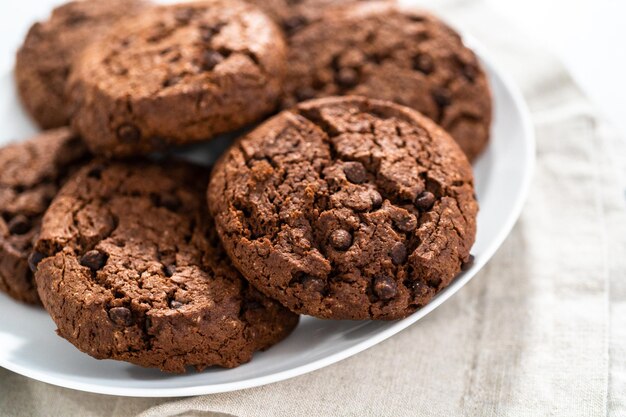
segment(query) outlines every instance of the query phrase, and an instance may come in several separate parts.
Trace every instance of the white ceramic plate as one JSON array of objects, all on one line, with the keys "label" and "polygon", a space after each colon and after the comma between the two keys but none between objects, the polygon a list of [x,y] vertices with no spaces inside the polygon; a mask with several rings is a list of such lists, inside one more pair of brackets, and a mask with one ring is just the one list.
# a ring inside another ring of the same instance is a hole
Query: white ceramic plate
[{"label": "white ceramic plate", "polygon": [[[534,136],[527,109],[519,92],[506,76],[496,69],[476,42],[468,40],[477,50],[490,76],[495,102],[495,116],[492,141],[488,149],[475,166],[477,193],[481,207],[478,222],[478,237],[472,252],[476,258],[472,268],[457,278],[454,283],[435,298],[429,305],[405,320],[393,322],[324,321],[304,316],[297,328],[285,341],[265,352],[256,354],[252,362],[232,370],[216,369],[182,375],[169,375],[120,362],[96,360],[82,353],[56,334],[53,322],[43,310],[22,305],[0,294],[0,366],[34,379],[69,388],[97,393],[126,396],[164,397],[197,395],[237,390],[266,384],[294,377],[329,365],[365,350],[392,336],[421,319],[459,290],[485,265],[507,236],[519,215],[529,186],[534,160]],[[16,138],[23,138],[35,130],[23,113],[15,96],[9,64],[0,67],[0,125],[2,129],[0,144]],[[0,37],[0,62],[12,62],[13,46],[7,48]],[[9,13],[1,13],[0,24],[9,17]]]}]

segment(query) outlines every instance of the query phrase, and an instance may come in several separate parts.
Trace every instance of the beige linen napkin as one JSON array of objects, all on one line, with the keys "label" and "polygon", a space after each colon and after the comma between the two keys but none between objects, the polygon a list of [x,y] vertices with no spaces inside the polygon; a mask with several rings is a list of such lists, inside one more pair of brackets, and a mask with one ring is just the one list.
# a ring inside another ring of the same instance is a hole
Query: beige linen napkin
[{"label": "beige linen napkin", "polygon": [[500,66],[515,76],[531,107],[538,138],[538,160],[531,192],[520,221],[499,252],[468,286],[425,319],[387,341],[339,364],[284,382],[238,392],[184,399],[126,399],[78,393],[33,381],[0,369],[0,414],[12,416],[223,416],[383,416],[626,416],[626,142],[604,123],[559,64],[540,52],[477,1],[432,2],[437,11],[484,42]]}]

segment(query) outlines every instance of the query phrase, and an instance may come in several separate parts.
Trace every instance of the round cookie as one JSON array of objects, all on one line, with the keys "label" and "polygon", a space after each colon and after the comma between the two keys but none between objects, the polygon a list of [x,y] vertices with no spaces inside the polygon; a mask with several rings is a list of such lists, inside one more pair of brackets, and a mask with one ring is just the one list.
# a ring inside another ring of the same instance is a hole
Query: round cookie
[{"label": "round cookie", "polygon": [[87,158],[86,149],[79,139],[66,128],[62,128],[42,133],[27,141],[6,146],[0,149],[0,216],[0,291],[4,292],[16,299],[27,303],[38,304],[39,300],[33,277],[28,265],[28,258],[31,253],[33,241],[38,232],[42,216],[68,174],[84,163]]},{"label": "round cookie", "polygon": [[165,161],[161,166],[149,162],[129,161],[125,162],[95,162],[78,172],[61,190],[44,217],[35,253],[42,259],[37,265],[36,280],[43,304],[57,325],[59,334],[84,352],[98,359],[110,358],[170,372],[184,372],[189,365],[201,370],[209,366],[235,367],[250,360],[255,351],[268,348],[288,335],[297,324],[298,317],[250,287],[233,267],[220,245],[213,223],[207,212],[204,196],[208,182],[208,172],[194,166]]},{"label": "round cookie", "polygon": [[208,201],[224,246],[238,269],[258,289],[297,313],[332,319],[397,319],[405,317],[426,304],[453,280],[470,257],[470,249],[475,239],[477,210],[471,166],[456,143],[437,125],[413,110],[390,103],[355,97],[316,99],[279,114],[233,145],[215,167],[208,191]]},{"label": "round cookie", "polygon": [[415,109],[434,120],[453,136],[471,161],[481,153],[488,143],[492,112],[491,93],[485,73],[473,52],[464,45],[460,36],[438,19],[426,13],[404,10],[385,3],[367,3],[337,12],[327,13],[323,19],[308,26],[290,38],[289,63],[283,106],[289,107],[297,102],[317,97],[351,94],[392,101]]},{"label": "round cookie", "polygon": [[86,0],[70,2],[54,9],[48,21],[36,23],[31,27],[16,57],[15,76],[20,97],[27,110],[42,128],[53,128],[69,125],[69,110],[65,93],[66,82],[75,58],[86,46],[109,28],[112,23],[127,15],[136,13],[146,5],[142,0]]},{"label": "round cookie", "polygon": [[269,18],[255,7],[238,1],[211,0],[151,8],[134,19],[122,21],[98,44],[86,49],[76,64],[70,80],[70,95],[75,111],[72,122],[94,153],[119,156],[157,151],[170,144],[182,144],[206,140],[218,134],[238,129],[274,110],[280,94],[285,62],[285,45],[281,32]]}]

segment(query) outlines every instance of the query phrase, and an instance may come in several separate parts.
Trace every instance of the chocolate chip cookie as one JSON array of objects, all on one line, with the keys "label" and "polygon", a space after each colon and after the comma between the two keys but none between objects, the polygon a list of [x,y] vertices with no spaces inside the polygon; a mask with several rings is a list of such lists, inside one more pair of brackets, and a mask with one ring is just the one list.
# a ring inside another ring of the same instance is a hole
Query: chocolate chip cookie
[{"label": "chocolate chip cookie", "polygon": [[[255,4],[265,12],[275,21],[280,25],[286,35],[289,37],[309,24],[318,20],[323,16],[324,12],[332,9],[334,11],[344,7],[350,7],[362,2],[375,1],[385,1],[383,0],[284,0],[246,0],[248,3]],[[396,2],[393,0],[386,0],[390,3]]]},{"label": "chocolate chip cookie", "polygon": [[70,2],[54,9],[51,16],[47,21],[36,23],[31,27],[23,44],[17,53],[15,72],[18,89],[22,101],[28,111],[39,125],[44,128],[62,127],[69,124],[69,110],[65,93],[66,82],[75,58],[87,45],[109,28],[112,23],[127,15],[136,13],[146,6],[144,2],[137,0],[86,0]]},{"label": "chocolate chip cookie", "polygon": [[470,257],[470,250],[475,239],[477,208],[471,167],[458,145],[437,124],[413,110],[391,103],[355,97],[342,97],[309,101],[277,115],[234,144],[216,165],[208,192],[209,205],[225,248],[242,274],[261,291],[297,313],[332,319],[396,319],[405,317],[426,304],[453,280]]},{"label": "chocolate chip cookie", "polygon": [[458,34],[436,18],[426,13],[403,10],[388,4],[365,3],[336,13],[327,13],[323,19],[308,26],[291,37],[288,57],[289,69],[286,81],[284,106],[288,107],[299,101],[325,96],[352,94],[393,101],[416,109],[441,125],[459,144],[470,160],[474,160],[488,144],[492,112],[491,94],[486,76],[474,53],[464,45]]},{"label": "chocolate chip cookie", "polygon": [[31,253],[33,241],[38,232],[42,216],[68,174],[84,163],[88,157],[86,149],[79,139],[66,128],[62,128],[42,133],[32,139],[0,148],[0,290],[20,301],[35,304],[40,303],[32,274],[28,265],[28,258]]},{"label": "chocolate chip cookie", "polygon": [[78,61],[70,79],[70,95],[74,108],[73,125],[82,135],[93,153],[118,156],[157,151],[170,144],[181,144],[206,140],[218,134],[238,129],[254,121],[275,108],[280,92],[285,62],[285,46],[281,32],[269,18],[255,7],[238,1],[210,0],[151,8],[135,18],[121,22],[100,42],[87,49]]},{"label": "chocolate chip cookie", "polygon": [[61,190],[44,217],[35,250],[38,258],[36,279],[41,300],[58,327],[58,333],[84,352],[98,359],[110,358],[170,372],[184,372],[189,365],[199,370],[209,366],[235,367],[250,360],[254,351],[268,348],[288,335],[297,324],[298,317],[250,287],[233,267],[220,245],[212,220],[208,215],[204,195],[208,182],[208,172],[183,163],[164,162],[161,166],[147,162],[95,162],[78,172]]}]

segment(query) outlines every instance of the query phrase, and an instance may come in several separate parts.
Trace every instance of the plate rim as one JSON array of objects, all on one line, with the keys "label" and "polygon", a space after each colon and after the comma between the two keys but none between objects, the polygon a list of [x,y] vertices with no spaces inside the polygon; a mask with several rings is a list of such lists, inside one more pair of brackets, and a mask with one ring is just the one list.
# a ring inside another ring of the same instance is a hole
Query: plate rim
[{"label": "plate rim", "polygon": [[104,395],[151,398],[162,397],[183,397],[222,393],[248,389],[286,380],[312,372],[341,361],[364,351],[378,344],[411,326],[437,308],[460,290],[490,261],[509,235],[520,216],[528,195],[536,162],[536,141],[534,127],[529,109],[520,89],[509,74],[501,70],[485,47],[472,36],[463,33],[463,41],[474,50],[482,63],[498,78],[510,96],[520,116],[522,135],[525,139],[524,171],[519,192],[502,228],[484,251],[480,261],[475,263],[472,268],[464,273],[427,305],[412,315],[396,322],[372,336],[348,348],[311,362],[278,372],[241,381],[223,383],[211,385],[200,385],[188,387],[168,388],[112,387],[77,381],[55,376],[4,360],[0,357],[0,367],[38,381],[69,389]]}]

